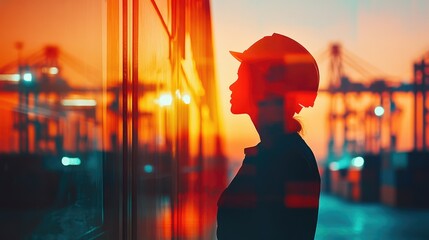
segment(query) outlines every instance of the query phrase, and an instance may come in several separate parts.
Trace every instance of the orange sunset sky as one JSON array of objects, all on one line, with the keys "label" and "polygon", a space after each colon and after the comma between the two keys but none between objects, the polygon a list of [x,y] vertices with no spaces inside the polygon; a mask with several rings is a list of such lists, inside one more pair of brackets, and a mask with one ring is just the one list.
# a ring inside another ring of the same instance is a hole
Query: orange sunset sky
[{"label": "orange sunset sky", "polygon": [[[217,74],[225,139],[224,146],[230,160],[241,161],[244,147],[255,145],[259,140],[248,116],[234,116],[229,111],[230,92],[228,87],[235,80],[239,63],[229,55],[229,50],[243,51],[256,41],[264,36],[277,32],[289,36],[304,45],[315,57],[319,64],[321,75],[321,87],[327,86],[328,59],[321,59],[322,54],[332,42],[339,42],[348,50],[380,69],[380,77],[388,77],[393,80],[409,82],[412,78],[412,63],[429,51],[429,1],[419,0],[285,0],[258,1],[251,0],[215,0],[211,1]],[[52,0],[38,1],[37,5],[31,0],[0,0],[0,67],[18,57],[14,45],[16,41],[24,41],[23,57],[49,44],[57,44],[64,50],[80,60],[83,71],[79,73],[72,69],[64,69],[64,75],[77,75],[76,84],[99,85],[102,74],[103,45],[105,41],[102,37],[105,32],[105,1],[67,0],[60,1]],[[321,93],[313,108],[303,110],[300,115],[305,130],[304,137],[319,160],[325,158],[327,146],[326,131],[327,108],[328,98]],[[412,137],[408,131],[400,135],[399,148],[405,150],[411,147]],[[404,125],[412,129],[411,112],[407,108],[404,115]],[[403,101],[403,107],[408,108],[412,106],[409,101]],[[0,96],[0,104],[8,101]],[[353,79],[365,82],[369,79]]]},{"label": "orange sunset sky", "polygon": [[[327,86],[328,66],[328,59],[320,57],[332,42],[339,42],[345,48],[380,70],[380,75],[375,77],[385,77],[393,81],[411,82],[413,74],[413,63],[429,51],[429,1],[421,0],[328,0],[324,1],[310,0],[285,1],[281,0],[262,1],[240,0],[214,0],[212,6],[219,86],[222,105],[225,118],[224,124],[226,133],[226,150],[231,159],[241,161],[244,155],[241,148],[255,144],[260,140],[248,117],[243,115],[233,115],[229,113],[230,92],[228,88],[231,83],[236,80],[239,63],[229,54],[228,50],[244,51],[253,43],[264,36],[277,32],[288,36],[298,41],[312,53],[318,62],[321,75],[321,87]],[[327,111],[328,97],[320,92],[313,108],[303,109],[299,115],[304,127],[304,138],[313,150],[318,160],[323,160],[327,152]],[[412,118],[410,94],[400,104],[405,109],[401,119],[405,129],[399,133],[399,150],[406,150],[412,147]],[[367,82],[370,80],[357,77],[353,81]],[[349,73],[347,67],[344,72]]]}]

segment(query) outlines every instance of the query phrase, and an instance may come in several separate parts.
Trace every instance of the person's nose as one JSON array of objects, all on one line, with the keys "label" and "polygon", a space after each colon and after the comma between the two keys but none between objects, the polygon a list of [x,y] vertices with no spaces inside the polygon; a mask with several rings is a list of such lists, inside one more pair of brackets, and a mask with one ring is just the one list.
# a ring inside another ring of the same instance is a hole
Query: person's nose
[{"label": "person's nose", "polygon": [[234,91],[236,83],[237,83],[237,79],[236,81],[232,83],[229,87],[230,90],[233,91]]}]

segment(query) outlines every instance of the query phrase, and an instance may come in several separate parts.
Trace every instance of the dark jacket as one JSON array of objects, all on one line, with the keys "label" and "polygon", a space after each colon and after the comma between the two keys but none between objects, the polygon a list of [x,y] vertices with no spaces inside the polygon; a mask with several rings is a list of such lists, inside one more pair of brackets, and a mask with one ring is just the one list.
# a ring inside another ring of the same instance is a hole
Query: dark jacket
[{"label": "dark jacket", "polygon": [[257,146],[245,149],[245,158],[242,165],[237,174],[218,200],[218,221],[217,236],[219,240],[232,239],[314,239],[317,222],[320,190],[320,177],[315,158],[311,150],[298,133],[284,134],[274,139],[273,143],[268,145],[262,141]]}]

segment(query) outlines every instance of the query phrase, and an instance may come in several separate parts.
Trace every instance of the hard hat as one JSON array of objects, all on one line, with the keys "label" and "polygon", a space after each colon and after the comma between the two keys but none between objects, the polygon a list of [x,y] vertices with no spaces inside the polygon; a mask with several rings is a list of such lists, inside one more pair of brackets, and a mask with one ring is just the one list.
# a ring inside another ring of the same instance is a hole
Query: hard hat
[{"label": "hard hat", "polygon": [[[279,81],[270,81],[269,74],[264,83],[269,85],[264,88],[269,90],[273,94],[287,94],[292,95],[298,105],[305,107],[313,107],[319,84],[319,73],[317,64],[313,56],[300,44],[291,38],[275,33],[271,36],[266,36],[256,42],[243,52],[239,52],[229,51],[238,61],[260,65],[271,65],[271,72],[282,76]],[[301,108],[299,108],[298,113]]]}]

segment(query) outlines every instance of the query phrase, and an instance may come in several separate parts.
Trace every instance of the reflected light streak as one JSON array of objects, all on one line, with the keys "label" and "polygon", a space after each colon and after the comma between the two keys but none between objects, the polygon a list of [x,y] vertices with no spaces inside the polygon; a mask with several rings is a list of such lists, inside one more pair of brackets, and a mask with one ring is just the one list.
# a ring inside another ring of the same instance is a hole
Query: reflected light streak
[{"label": "reflected light streak", "polygon": [[184,94],[182,97],[182,101],[186,104],[190,104],[191,100],[191,96],[188,94]]},{"label": "reflected light streak", "polygon": [[83,107],[88,106],[86,107],[96,106],[96,101],[92,99],[65,99],[61,101],[61,102],[63,106],[70,106]]},{"label": "reflected light streak", "polygon": [[179,90],[176,90],[176,93],[175,91],[177,98],[181,99],[179,98],[181,98],[181,94]]},{"label": "reflected light streak", "polygon": [[0,74],[0,81],[9,81],[18,82],[20,79],[20,75],[18,74]]}]

